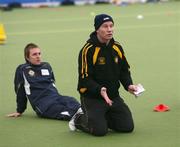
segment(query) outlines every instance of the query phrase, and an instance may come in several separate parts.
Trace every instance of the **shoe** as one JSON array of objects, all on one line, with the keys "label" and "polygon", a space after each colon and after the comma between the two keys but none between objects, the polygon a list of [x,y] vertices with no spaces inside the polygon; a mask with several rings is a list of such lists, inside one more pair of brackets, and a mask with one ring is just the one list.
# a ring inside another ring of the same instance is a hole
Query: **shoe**
[{"label": "shoe", "polygon": [[80,114],[83,114],[82,108],[79,108],[75,114],[73,116],[69,122],[69,127],[70,131],[75,131],[77,129],[75,125],[75,121],[76,117]]}]

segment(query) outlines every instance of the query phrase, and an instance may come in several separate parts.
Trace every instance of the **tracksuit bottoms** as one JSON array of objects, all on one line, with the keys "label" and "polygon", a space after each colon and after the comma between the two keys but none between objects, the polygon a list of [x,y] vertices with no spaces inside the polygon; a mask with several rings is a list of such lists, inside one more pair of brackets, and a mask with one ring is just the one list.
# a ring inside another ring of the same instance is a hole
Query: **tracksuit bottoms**
[{"label": "tracksuit bottoms", "polygon": [[112,99],[113,103],[111,107],[106,103],[104,99],[100,98],[98,98],[100,99],[81,96],[81,103],[84,114],[79,115],[75,120],[75,124],[76,128],[96,136],[103,136],[107,134],[108,130],[108,129],[112,129],[113,131],[120,132],[132,132],[134,128],[134,125],[132,115],[129,108],[128,107],[120,96],[116,98]]}]

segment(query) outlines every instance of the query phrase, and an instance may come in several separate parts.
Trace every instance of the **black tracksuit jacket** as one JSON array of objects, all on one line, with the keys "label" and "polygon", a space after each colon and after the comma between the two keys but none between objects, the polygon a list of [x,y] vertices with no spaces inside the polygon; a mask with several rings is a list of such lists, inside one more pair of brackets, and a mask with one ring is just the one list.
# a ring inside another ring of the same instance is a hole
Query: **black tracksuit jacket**
[{"label": "black tracksuit jacket", "polygon": [[92,34],[91,32],[90,38],[86,43],[80,52],[78,61],[79,63],[78,71],[79,73],[78,90],[81,95],[93,98],[93,97],[96,98],[101,97],[100,92],[100,91],[102,87],[106,87],[108,96],[112,99],[119,96],[119,94],[118,90],[120,86],[120,82],[127,91],[130,84],[133,84],[129,68],[130,68],[125,56],[122,48],[121,45],[112,38],[109,43],[108,45],[100,43],[97,38],[96,33],[97,32],[93,32]]}]

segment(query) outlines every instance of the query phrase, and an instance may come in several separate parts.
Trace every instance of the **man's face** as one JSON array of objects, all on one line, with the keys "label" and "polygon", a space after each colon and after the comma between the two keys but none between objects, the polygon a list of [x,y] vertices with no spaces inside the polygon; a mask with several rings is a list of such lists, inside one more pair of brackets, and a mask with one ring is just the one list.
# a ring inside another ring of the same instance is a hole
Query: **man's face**
[{"label": "man's face", "polygon": [[98,39],[101,41],[99,42],[106,43],[111,39],[112,39],[113,35],[114,26],[113,22],[109,21],[108,21],[104,23],[103,23],[96,32],[97,32]]},{"label": "man's face", "polygon": [[31,50],[30,48],[29,57],[27,59],[30,63],[34,65],[38,65],[41,64],[41,52],[39,48],[32,48]]}]

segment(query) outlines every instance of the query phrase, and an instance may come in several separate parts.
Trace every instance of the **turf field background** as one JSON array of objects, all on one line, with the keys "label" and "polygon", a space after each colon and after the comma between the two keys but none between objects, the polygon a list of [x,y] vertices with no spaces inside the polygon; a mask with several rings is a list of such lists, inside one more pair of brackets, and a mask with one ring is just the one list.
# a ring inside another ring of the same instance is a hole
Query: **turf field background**
[{"label": "turf field background", "polygon": [[[73,6],[52,8],[22,9],[14,9],[13,11],[5,12],[0,11],[0,22],[4,24],[8,38],[6,45],[0,45],[0,147],[111,147],[178,147],[180,144],[180,94],[179,90],[180,86],[180,11],[180,2],[170,2],[172,3],[140,4],[124,6],[102,5]],[[33,42],[39,45],[42,50],[43,60],[50,62],[54,70],[56,81],[56,86],[61,94],[75,96],[79,101],[79,95],[76,90],[77,82],[77,60],[79,51],[87,39],[90,32],[93,31],[93,21],[94,15],[100,13],[108,13],[114,18],[115,24],[115,32],[114,36],[123,46],[130,65],[134,83],[142,83],[147,91],[137,99],[128,93],[121,87],[120,91],[126,102],[132,111],[135,123],[135,131],[130,134],[120,134],[110,131],[106,137],[96,137],[80,132],[70,132],[67,125],[67,122],[47,119],[41,119],[37,117],[29,105],[23,116],[17,119],[4,117],[6,114],[14,112],[16,108],[15,101],[15,95],[13,89],[13,83],[14,73],[17,66],[24,62],[23,53],[24,46],[28,43]],[[169,112],[161,113],[152,112],[153,107],[161,103],[168,105],[171,109]],[[137,15],[143,15],[145,19],[136,19]]]}]

